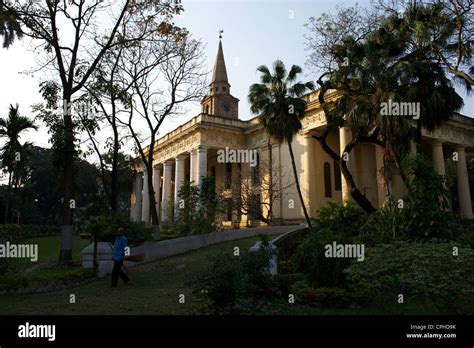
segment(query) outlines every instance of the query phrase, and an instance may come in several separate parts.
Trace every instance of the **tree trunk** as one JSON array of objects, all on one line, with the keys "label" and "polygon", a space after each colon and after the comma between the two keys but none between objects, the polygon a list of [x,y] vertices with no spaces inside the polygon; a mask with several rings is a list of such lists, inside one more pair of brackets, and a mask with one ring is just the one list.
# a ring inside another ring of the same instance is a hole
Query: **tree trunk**
[{"label": "tree trunk", "polygon": [[295,179],[295,182],[298,193],[303,210],[308,227],[312,227],[311,223],[302,195],[300,186],[297,172],[296,167],[294,156],[292,148],[291,143],[292,142],[288,141],[288,145],[291,158],[293,171]]},{"label": "tree trunk", "polygon": [[159,225],[157,209],[156,208],[156,202],[154,193],[153,182],[153,167],[150,163],[149,169],[147,166],[147,170],[148,174],[147,176],[148,184],[149,192],[148,192],[150,204],[150,208],[152,224],[153,226]]},{"label": "tree trunk", "polygon": [[69,109],[70,105],[70,96],[66,96],[63,102],[67,105],[63,105],[64,119],[64,130],[65,144],[64,148],[63,181],[64,198],[63,207],[63,224],[61,227],[61,242],[59,260],[60,265],[64,266],[69,265],[72,258],[72,245],[73,223],[73,209],[71,206],[74,197],[73,191],[74,179],[73,162],[74,164],[74,139],[72,115]]},{"label": "tree trunk", "polygon": [[[320,144],[323,149],[333,160],[338,161],[340,168],[348,187],[350,191],[351,196],[356,202],[366,213],[370,214],[376,211],[376,210],[368,199],[359,191],[349,170],[346,162],[329,147],[326,141],[327,132],[320,136],[313,136]],[[353,145],[349,146],[346,146],[345,152],[350,153]]]},{"label": "tree trunk", "polygon": [[350,191],[351,196],[357,203],[366,213],[371,214],[377,210],[373,206],[371,202],[363,195],[357,187],[344,159],[341,157],[339,161],[340,167],[347,185]]},{"label": "tree trunk", "polygon": [[10,209],[11,194],[12,178],[12,172],[10,171],[9,173],[9,177],[7,193],[5,211],[4,222],[6,225],[9,221]]},{"label": "tree trunk", "polygon": [[270,183],[269,188],[269,213],[268,220],[273,221],[272,211],[273,209],[273,164],[272,147],[270,138],[268,142],[269,158],[269,179]]},{"label": "tree trunk", "polygon": [[95,231],[93,236],[94,240],[93,241],[94,245],[93,252],[93,265],[94,273],[96,276],[98,268],[97,255],[98,238],[97,235],[98,231]]},{"label": "tree trunk", "polygon": [[118,189],[118,154],[120,145],[119,142],[119,137],[117,129],[116,120],[116,114],[115,99],[112,99],[112,126],[114,138],[113,150],[112,161],[111,184],[111,209],[113,212],[117,212]]}]

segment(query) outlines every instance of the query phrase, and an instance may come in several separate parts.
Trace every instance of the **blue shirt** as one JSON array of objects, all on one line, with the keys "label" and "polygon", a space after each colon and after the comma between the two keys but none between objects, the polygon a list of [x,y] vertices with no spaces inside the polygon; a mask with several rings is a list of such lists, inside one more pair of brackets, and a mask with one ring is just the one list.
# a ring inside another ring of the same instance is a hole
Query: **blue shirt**
[{"label": "blue shirt", "polygon": [[122,235],[123,236],[117,236],[115,240],[114,247],[114,259],[115,261],[119,261],[123,260],[125,249],[127,246],[127,239],[126,237]]}]

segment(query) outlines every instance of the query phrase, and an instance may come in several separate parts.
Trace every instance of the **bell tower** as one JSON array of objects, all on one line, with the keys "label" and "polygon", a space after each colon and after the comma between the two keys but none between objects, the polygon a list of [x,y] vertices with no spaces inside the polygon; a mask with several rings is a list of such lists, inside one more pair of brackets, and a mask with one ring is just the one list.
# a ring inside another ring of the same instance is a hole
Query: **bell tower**
[{"label": "bell tower", "polygon": [[238,104],[239,100],[230,94],[230,83],[229,85],[227,74],[222,45],[222,30],[220,30],[218,50],[213,70],[211,82],[209,86],[209,91],[208,95],[204,97],[201,103],[202,107],[201,112],[211,115],[238,119]]}]

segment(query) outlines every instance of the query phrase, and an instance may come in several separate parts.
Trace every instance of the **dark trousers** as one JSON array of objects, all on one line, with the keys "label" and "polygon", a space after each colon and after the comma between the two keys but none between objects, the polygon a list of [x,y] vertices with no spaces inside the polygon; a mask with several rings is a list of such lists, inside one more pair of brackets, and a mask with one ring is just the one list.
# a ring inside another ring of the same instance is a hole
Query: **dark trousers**
[{"label": "dark trousers", "polygon": [[118,277],[120,276],[125,283],[128,283],[129,279],[125,273],[122,270],[123,261],[115,261],[114,259],[114,265],[112,273],[112,287],[117,287],[118,283]]}]

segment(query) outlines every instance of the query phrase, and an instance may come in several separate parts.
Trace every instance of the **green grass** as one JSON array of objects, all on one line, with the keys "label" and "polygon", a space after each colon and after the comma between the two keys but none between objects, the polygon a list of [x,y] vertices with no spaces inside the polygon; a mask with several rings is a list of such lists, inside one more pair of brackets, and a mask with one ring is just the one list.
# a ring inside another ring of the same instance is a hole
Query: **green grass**
[{"label": "green grass", "polygon": [[[118,288],[114,289],[110,288],[110,276],[84,286],[56,293],[25,295],[16,295],[0,296],[0,315],[72,315],[76,314],[107,315],[129,314],[134,315],[142,314],[147,315],[155,314],[160,315],[179,315],[192,314],[192,290],[189,283],[197,272],[207,265],[208,256],[223,252],[232,254],[236,245],[242,250],[247,250],[257,241],[258,237],[250,238],[222,243],[183,254],[156,261],[142,266],[138,269],[132,269],[130,275],[131,281],[126,287],[120,279]],[[343,309],[323,308],[289,303],[281,299],[268,302],[257,314],[306,315],[364,315],[387,314],[436,314],[435,310],[423,308],[415,304],[396,305],[392,308],[347,308]],[[180,304],[178,300],[180,294],[185,294],[185,304]],[[69,303],[71,293],[75,295],[76,303]],[[54,259],[56,253],[55,249],[50,249],[50,254]],[[48,254],[46,246],[43,250],[44,256]],[[42,243],[50,245],[50,241],[39,241]]]},{"label": "green grass", "polygon": [[[60,238],[57,236],[50,236],[46,237],[42,237],[26,239],[17,243],[34,244],[38,244],[38,248],[39,258],[40,261],[55,261],[58,259],[60,247]],[[73,260],[82,260],[81,252],[86,246],[91,243],[87,240],[82,239],[78,236],[76,234],[73,238]]]},{"label": "green grass", "polygon": [[[60,236],[48,236],[44,237],[31,238],[19,241],[18,243],[25,244],[38,244],[38,260],[34,262],[27,258],[11,259],[8,264],[9,270],[0,280],[0,285],[9,288],[19,288],[37,286],[44,286],[49,283],[56,284],[71,280],[77,280],[84,276],[87,272],[80,267],[72,267],[66,268],[58,266],[58,254],[60,247]],[[77,236],[73,236],[73,260],[80,261],[82,258],[81,251],[90,243],[86,240],[82,240]]]},{"label": "green grass", "polygon": [[[189,282],[197,271],[205,266],[209,255],[224,252],[233,253],[233,249],[236,245],[242,250],[250,248],[257,241],[257,237],[223,243],[161,260],[142,266],[140,270],[131,270],[131,282],[125,287],[120,280],[118,289],[111,289],[109,276],[84,286],[56,293],[27,295],[0,296],[0,314],[31,314],[44,315],[67,314],[188,314],[191,310],[191,289]],[[69,304],[70,293],[76,296],[76,304]],[[184,294],[186,301],[183,305],[178,302],[180,294]]]}]

